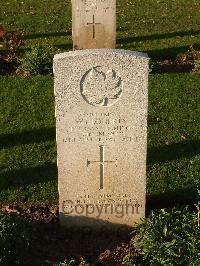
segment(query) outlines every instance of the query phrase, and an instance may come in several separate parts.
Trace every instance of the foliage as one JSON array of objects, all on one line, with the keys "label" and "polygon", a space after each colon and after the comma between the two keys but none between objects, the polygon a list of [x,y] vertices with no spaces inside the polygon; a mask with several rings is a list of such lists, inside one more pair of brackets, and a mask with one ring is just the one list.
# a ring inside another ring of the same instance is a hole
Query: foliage
[{"label": "foliage", "polygon": [[151,74],[154,73],[160,73],[161,71],[161,67],[160,63],[155,60],[151,59],[149,65],[150,72]]},{"label": "foliage", "polygon": [[193,46],[190,46],[188,50],[186,52],[178,54],[176,58],[176,62],[180,64],[182,63],[182,64],[189,61],[189,62],[194,63],[194,61],[199,60],[200,60],[200,51],[194,49]]},{"label": "foliage", "polygon": [[75,260],[69,260],[71,261],[64,260],[66,261],[61,262],[55,265],[58,266],[76,266],[77,265]]},{"label": "foliage", "polygon": [[159,58],[150,60],[150,70],[151,74],[154,73],[165,73],[163,72],[171,73],[175,72],[178,73],[195,72],[199,72],[200,70],[200,52],[199,50],[195,50],[192,45],[191,45],[187,51],[186,52],[178,53],[176,56],[176,58],[166,59]]},{"label": "foliage", "polygon": [[195,72],[199,72],[200,70],[200,52],[199,50],[195,50],[192,45],[191,47],[190,45],[190,47],[187,52],[178,54],[176,60],[177,63],[182,64],[190,63],[192,66],[192,71]]},{"label": "foliage", "polygon": [[130,266],[137,265],[136,262],[136,258],[133,256],[129,254],[127,255],[123,258],[123,260],[121,266]]},{"label": "foliage", "polygon": [[30,242],[31,232],[30,225],[21,218],[14,214],[9,214],[9,215],[1,213],[0,214],[0,265],[8,265],[17,264],[21,263],[21,262],[25,256],[29,246]]},{"label": "foliage", "polygon": [[66,260],[55,265],[58,266],[90,266],[90,264],[88,263],[81,257],[79,261],[79,262],[76,260],[72,259],[69,261],[70,260]]},{"label": "foliage", "polygon": [[136,237],[133,241],[134,245],[137,249],[151,265],[166,265],[170,266],[177,265],[186,265],[197,266],[200,260],[200,229],[198,226],[198,217],[196,212],[190,212],[187,207],[183,209],[174,208],[170,210],[164,209],[159,210],[152,213],[142,224],[137,227],[137,233]]},{"label": "foliage", "polygon": [[1,24],[0,26],[0,39],[2,39],[3,43],[4,44],[0,45],[6,49],[6,54],[3,56],[4,60],[9,61],[13,60],[16,56],[17,51],[19,47],[23,44],[24,31],[14,32],[15,31],[9,32],[7,32]]},{"label": "foliage", "polygon": [[36,75],[39,74],[44,75],[48,74],[52,72],[53,64],[53,57],[54,53],[52,48],[47,46],[36,46],[31,49],[31,51],[26,52],[24,56],[20,61],[20,65],[17,70],[17,74],[21,75],[25,77],[32,75]]},{"label": "foliage", "polygon": [[200,59],[195,59],[194,62],[194,67],[193,72],[199,72],[200,70]]},{"label": "foliage", "polygon": [[6,32],[6,31],[2,25],[0,25],[0,47],[4,49],[0,50],[0,75],[2,75],[11,74],[17,66],[18,64],[17,60],[19,47],[23,44],[23,39],[24,33],[23,31],[19,32]]}]

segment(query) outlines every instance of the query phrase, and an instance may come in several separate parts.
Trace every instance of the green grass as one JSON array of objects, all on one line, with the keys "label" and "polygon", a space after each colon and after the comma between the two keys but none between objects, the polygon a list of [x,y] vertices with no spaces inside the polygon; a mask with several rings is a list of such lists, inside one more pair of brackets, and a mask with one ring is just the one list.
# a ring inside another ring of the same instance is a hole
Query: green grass
[{"label": "green grass", "polygon": [[5,201],[10,201],[36,200],[54,199],[57,195],[56,175],[57,177],[56,162],[55,131],[54,116],[53,81],[51,77],[46,77],[38,76],[37,78],[26,80],[19,78],[1,78],[1,95],[2,99],[1,112],[1,139],[2,148],[1,155],[1,169],[4,176],[0,179],[1,199],[5,199]]},{"label": "green grass", "polygon": [[[55,132],[53,81],[52,76],[38,76],[27,80],[17,77],[0,77],[0,93],[1,99],[0,118],[1,122],[0,127],[0,141],[1,145],[0,162],[0,168],[1,172],[0,181],[0,203],[14,203],[50,201],[51,202],[57,200],[58,196],[57,189],[57,178]],[[183,201],[195,200],[196,183],[199,179],[199,167],[200,163],[199,148],[199,126],[198,122],[199,118],[199,90],[200,78],[198,74],[170,74],[160,75],[150,75],[149,94],[148,143],[148,196],[152,198],[156,197],[157,201],[164,200],[177,203]]]},{"label": "green grass", "polygon": [[190,201],[197,196],[197,184],[199,184],[200,174],[199,175],[200,151],[200,141],[199,136],[200,130],[199,123],[200,107],[198,104],[200,100],[199,90],[200,80],[199,76],[195,74],[167,74],[163,75],[154,75],[150,80],[150,87],[148,131],[148,194],[155,197],[159,200],[158,193],[160,196],[160,200],[164,199],[167,201],[174,203]]},{"label": "green grass", "polygon": [[[147,51],[150,56],[173,56],[179,53],[187,50],[190,45],[194,45],[197,50],[200,46],[200,18],[199,14],[200,6],[200,0],[148,0],[135,1],[131,0],[117,0],[117,47],[127,49],[141,51]],[[1,1],[0,16],[0,22],[9,30],[14,30],[23,29],[26,33],[25,48],[26,48],[38,43],[43,44],[47,43],[61,49],[68,50],[72,48],[71,31],[71,0],[49,0],[49,2],[37,0],[27,0],[23,1],[15,0],[6,1]]]},{"label": "green grass", "polygon": [[[46,201],[54,201],[58,199],[57,186],[57,178],[54,111],[53,80],[52,76],[39,76],[26,80],[16,77],[0,77],[1,108],[0,113],[1,122],[0,129],[0,141],[1,145],[0,162],[1,175],[0,180],[0,202]],[[199,128],[198,91],[200,80],[197,74],[166,74],[164,75],[150,75],[149,96],[148,161],[148,195],[156,207],[157,202],[165,201],[170,202],[187,202],[195,198],[196,181],[198,183],[199,145]],[[149,52],[150,57],[166,56],[170,57],[187,50],[192,44],[197,50],[200,46],[200,18],[199,14],[200,4],[199,0],[147,0],[136,1],[130,0],[117,0],[117,48]],[[33,0],[21,1],[17,0],[1,1],[0,16],[0,22],[8,31],[25,29],[25,45],[21,50],[25,50],[36,44],[47,44],[63,50],[72,50],[71,25],[71,0],[51,0],[47,1]]]}]

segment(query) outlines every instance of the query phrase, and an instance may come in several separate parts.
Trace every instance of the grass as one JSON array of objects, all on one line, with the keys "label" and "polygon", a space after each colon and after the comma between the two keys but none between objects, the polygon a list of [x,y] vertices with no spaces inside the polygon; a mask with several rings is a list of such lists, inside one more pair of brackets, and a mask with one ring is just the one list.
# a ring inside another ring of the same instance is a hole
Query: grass
[{"label": "grass", "polygon": [[[160,56],[171,57],[181,52],[187,51],[189,46],[193,45],[197,50],[200,46],[200,28],[199,30],[200,20],[199,12],[200,6],[200,2],[197,0],[186,1],[188,0],[142,0],[138,1],[128,0],[117,0],[117,47],[120,48],[148,52],[151,57],[156,57]],[[25,49],[36,44],[48,44],[64,50],[68,50],[72,48],[71,31],[71,0],[49,0],[47,5],[45,1],[33,0],[18,1],[14,0],[6,1],[1,2],[0,17],[0,22],[9,30],[17,30],[22,29],[26,31]]]},{"label": "grass", "polygon": [[[1,142],[3,146],[1,153],[1,169],[3,172],[3,177],[0,182],[1,196],[6,201],[21,201],[29,199],[38,200],[42,196],[41,200],[48,199],[55,196],[57,188],[55,184],[56,180],[56,151],[55,144],[54,113],[53,82],[51,77],[37,77],[36,79],[24,80],[20,78],[1,78],[1,88],[2,106],[1,117],[2,125],[1,130],[2,138]],[[35,190],[41,191],[35,196]],[[47,190],[49,186],[50,191]]]},{"label": "grass", "polygon": [[[0,77],[0,205],[32,203],[39,212],[39,204],[50,203],[57,203],[58,200],[55,131],[53,79],[51,75],[32,77],[28,79],[23,79],[19,77]],[[163,207],[170,207],[181,204],[192,204],[197,201],[198,196],[197,191],[199,184],[200,147],[199,132],[200,99],[199,93],[200,75],[194,74],[156,74],[150,75],[149,86],[147,184],[148,210]],[[200,47],[200,18],[199,14],[200,0],[142,0],[138,1],[128,0],[117,0],[117,48],[146,52],[155,59],[176,57],[178,53],[187,51],[191,44],[197,51]],[[62,51],[72,50],[71,26],[71,0],[50,0],[46,1],[34,0],[4,0],[0,6],[0,23],[9,31],[25,30],[25,46],[19,49],[22,53],[35,45],[49,45]],[[53,253],[58,260],[59,254],[66,256],[66,249],[60,249],[60,243],[68,249],[71,257],[70,244],[63,237],[59,237],[60,232],[56,222],[53,228],[45,221],[45,228],[41,223],[41,228],[35,227],[38,236],[32,248],[34,252],[30,253],[30,260],[27,264],[35,263],[35,259],[42,262],[52,259],[48,256],[49,250],[54,250]],[[72,242],[79,241],[79,236],[73,234]],[[95,254],[100,246],[98,248],[94,245]],[[79,247],[80,243],[71,246]],[[166,222],[162,218],[159,222]],[[56,234],[59,240],[54,239]],[[160,248],[160,239],[157,243]],[[88,247],[84,243],[82,247]]]},{"label": "grass", "polygon": [[188,202],[194,198],[197,184],[199,184],[199,159],[200,161],[199,119],[200,109],[198,104],[199,100],[199,85],[200,81],[198,76],[194,74],[184,74],[174,75],[166,74],[164,75],[156,75],[151,79],[150,88],[150,99],[148,127],[149,131],[148,138],[148,194],[155,197],[160,200],[165,199],[168,203]]},{"label": "grass", "polygon": [[[0,91],[1,101],[0,116],[1,120],[0,129],[0,142],[2,146],[0,156],[0,168],[1,172],[0,181],[0,203],[21,203],[29,201],[34,203],[45,201],[53,202],[57,200],[58,196],[57,189],[57,178],[55,132],[53,81],[52,76],[38,76],[26,80],[18,77],[0,77]],[[167,74],[161,75],[158,74],[154,75],[150,75],[149,94],[148,143],[148,195],[150,199],[156,198],[162,205],[162,201],[173,203],[189,202],[195,200],[196,182],[198,183],[200,158],[199,154],[199,127],[198,123],[199,115],[199,88],[200,78],[198,74]]]}]

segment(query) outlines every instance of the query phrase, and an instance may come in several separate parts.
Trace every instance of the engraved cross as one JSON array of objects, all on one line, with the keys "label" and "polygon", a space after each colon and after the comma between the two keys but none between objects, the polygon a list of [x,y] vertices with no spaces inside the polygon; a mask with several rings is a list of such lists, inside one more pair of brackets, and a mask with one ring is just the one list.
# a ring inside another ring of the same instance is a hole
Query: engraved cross
[{"label": "engraved cross", "polygon": [[93,39],[95,39],[95,27],[96,25],[100,25],[102,23],[95,23],[95,17],[93,14],[93,22],[91,23],[87,23],[87,25],[92,25],[93,27]]},{"label": "engraved cross", "polygon": [[104,182],[102,181],[104,181],[104,177],[105,163],[115,163],[116,168],[117,166],[117,159],[114,161],[106,161],[104,155],[105,150],[103,145],[98,146],[100,147],[100,161],[89,161],[87,158],[87,166],[88,168],[90,164],[93,163],[99,163],[100,165],[100,189],[103,189]]}]

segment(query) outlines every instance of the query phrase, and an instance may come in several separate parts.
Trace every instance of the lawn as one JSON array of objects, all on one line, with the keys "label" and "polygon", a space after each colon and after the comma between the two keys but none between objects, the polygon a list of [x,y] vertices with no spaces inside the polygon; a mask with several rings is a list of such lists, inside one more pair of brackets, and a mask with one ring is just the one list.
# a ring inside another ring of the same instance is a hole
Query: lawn
[{"label": "lawn", "polygon": [[[138,1],[128,0],[117,0],[117,48],[120,48],[141,51],[147,51],[151,57],[172,57],[181,52],[185,52],[192,44],[197,50],[200,46],[200,15],[199,17],[200,3],[198,0],[162,0],[142,0]],[[46,1],[34,0],[30,0],[20,1],[12,0],[1,2],[0,15],[0,21],[8,31],[23,29],[26,33],[24,50],[36,44],[50,44],[58,48],[66,50],[72,49],[71,26],[71,7],[70,0],[48,0],[48,5]]]},{"label": "lawn", "polygon": [[[57,178],[55,132],[53,81],[52,76],[38,76],[28,79],[24,79],[17,77],[1,77],[0,81],[1,101],[1,125],[0,127],[2,148],[1,153],[0,202],[5,203],[23,203],[28,201],[36,203],[44,201],[48,201],[52,203],[56,202],[58,197],[57,188]],[[193,202],[197,197],[196,192],[199,175],[198,173],[200,161],[199,152],[199,108],[198,104],[199,100],[199,90],[200,78],[198,74],[165,74],[163,75],[156,74],[150,75],[149,96],[148,139],[148,195],[150,204],[156,198],[161,204],[170,203],[176,204]]]}]

